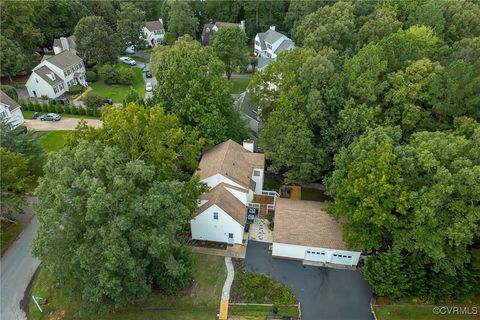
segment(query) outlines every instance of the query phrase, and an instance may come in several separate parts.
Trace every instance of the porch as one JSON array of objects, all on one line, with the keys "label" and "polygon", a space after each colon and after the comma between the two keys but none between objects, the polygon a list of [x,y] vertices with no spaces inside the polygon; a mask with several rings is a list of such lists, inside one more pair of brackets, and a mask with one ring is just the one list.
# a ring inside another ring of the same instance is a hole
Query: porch
[{"label": "porch", "polygon": [[272,191],[262,191],[262,194],[254,194],[252,202],[247,205],[251,208],[256,208],[258,211],[259,218],[264,218],[269,213],[274,213],[276,200],[279,196],[278,192]]}]

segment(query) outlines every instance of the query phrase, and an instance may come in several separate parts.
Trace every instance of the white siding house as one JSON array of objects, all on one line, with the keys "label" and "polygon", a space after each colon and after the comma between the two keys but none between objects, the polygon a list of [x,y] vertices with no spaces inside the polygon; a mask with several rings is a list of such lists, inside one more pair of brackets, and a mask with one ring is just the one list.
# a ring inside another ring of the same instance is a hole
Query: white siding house
[{"label": "white siding house", "polygon": [[199,200],[199,205],[196,215],[191,221],[191,229],[192,239],[222,242],[232,244],[242,244],[247,214],[247,209],[256,194],[262,194],[265,158],[263,154],[254,153],[253,141],[246,140],[242,146],[231,140],[229,140],[216,146],[204,153],[200,162],[198,173],[201,181],[208,185],[209,191],[202,195]]},{"label": "white siding house", "polygon": [[2,91],[0,91],[0,117],[4,119],[10,123],[13,127],[17,127],[21,125],[25,122],[21,109],[21,106],[15,101],[7,95]]},{"label": "white siding house", "polygon": [[258,70],[263,70],[268,64],[276,59],[278,54],[284,51],[296,48],[295,45],[291,39],[275,30],[275,26],[271,26],[267,31],[262,33],[258,33],[255,38],[254,45],[254,53],[259,59],[257,67]]},{"label": "white siding house", "polygon": [[272,256],[276,257],[301,260],[305,264],[313,264],[321,266],[346,266],[351,267],[357,265],[360,258],[361,252],[357,250],[352,250],[347,248],[342,238],[342,226],[332,218],[325,212],[326,206],[324,203],[315,201],[295,200],[281,198],[277,200],[275,211],[275,225],[273,235]]},{"label": "white siding house", "polygon": [[149,46],[152,47],[162,43],[165,35],[165,30],[163,24],[163,20],[164,19],[160,18],[158,20],[152,21],[147,21],[143,27],[142,30],[144,37],[144,38]]},{"label": "white siding house", "polygon": [[32,73],[26,83],[27,90],[30,97],[37,97],[46,96],[50,98],[56,98],[61,96],[66,93],[71,86],[78,84],[83,86],[87,85],[84,65],[82,59],[68,50],[64,50],[58,54],[47,58],[41,61],[32,71]]},{"label": "white siding house", "polygon": [[62,37],[54,39],[53,48],[55,56],[63,51],[68,50],[72,52],[70,53],[76,54],[76,43],[75,41],[76,39],[74,35],[67,37]]}]

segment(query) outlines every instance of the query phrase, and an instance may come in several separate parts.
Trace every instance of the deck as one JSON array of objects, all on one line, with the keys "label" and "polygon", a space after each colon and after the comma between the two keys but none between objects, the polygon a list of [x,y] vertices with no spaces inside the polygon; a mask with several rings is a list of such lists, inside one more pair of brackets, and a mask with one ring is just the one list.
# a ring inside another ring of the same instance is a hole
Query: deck
[{"label": "deck", "polygon": [[[274,205],[275,203],[275,197],[271,195],[263,195],[255,194],[252,202],[254,203],[258,203],[260,205],[259,216],[260,217],[265,217],[265,215],[269,213],[268,205]],[[270,211],[274,211],[272,210],[270,210]]]}]

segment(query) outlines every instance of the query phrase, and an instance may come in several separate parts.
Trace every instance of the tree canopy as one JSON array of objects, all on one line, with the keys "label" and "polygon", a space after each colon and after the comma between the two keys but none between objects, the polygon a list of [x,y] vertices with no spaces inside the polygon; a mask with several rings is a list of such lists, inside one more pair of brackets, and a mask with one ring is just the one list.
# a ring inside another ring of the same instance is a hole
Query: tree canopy
[{"label": "tree canopy", "polygon": [[236,27],[227,27],[225,28],[221,28],[215,33],[212,45],[215,52],[219,58],[225,65],[227,77],[229,80],[234,68],[234,67],[242,65],[246,59],[245,54],[245,44],[247,40],[247,37],[244,31]]}]

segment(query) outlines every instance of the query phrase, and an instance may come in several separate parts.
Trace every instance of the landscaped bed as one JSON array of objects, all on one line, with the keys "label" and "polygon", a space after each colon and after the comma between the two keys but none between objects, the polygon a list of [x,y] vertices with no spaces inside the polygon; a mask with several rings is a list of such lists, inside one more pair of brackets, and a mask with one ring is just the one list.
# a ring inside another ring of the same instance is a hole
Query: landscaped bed
[{"label": "landscaped bed", "polygon": [[217,249],[221,249],[226,250],[227,248],[227,244],[225,243],[210,241],[194,240],[190,240],[190,245],[198,247],[212,248]]},{"label": "landscaped bed", "polygon": [[[193,275],[194,279],[185,290],[175,295],[168,296],[157,293],[153,293],[146,299],[135,303],[113,313],[95,317],[76,317],[80,319],[92,320],[103,319],[107,320],[112,319],[133,320],[152,319],[173,320],[177,319],[190,320],[213,320],[218,311],[221,292],[226,275],[223,257],[199,254],[195,254]],[[48,300],[48,304],[43,306],[45,312],[41,313],[30,298],[29,307],[30,319],[36,320],[43,319],[49,319],[50,314],[56,312],[64,315],[62,319],[71,319],[76,312],[76,302],[66,299],[65,288],[54,288],[52,275],[42,267],[33,285],[31,294]]]}]

